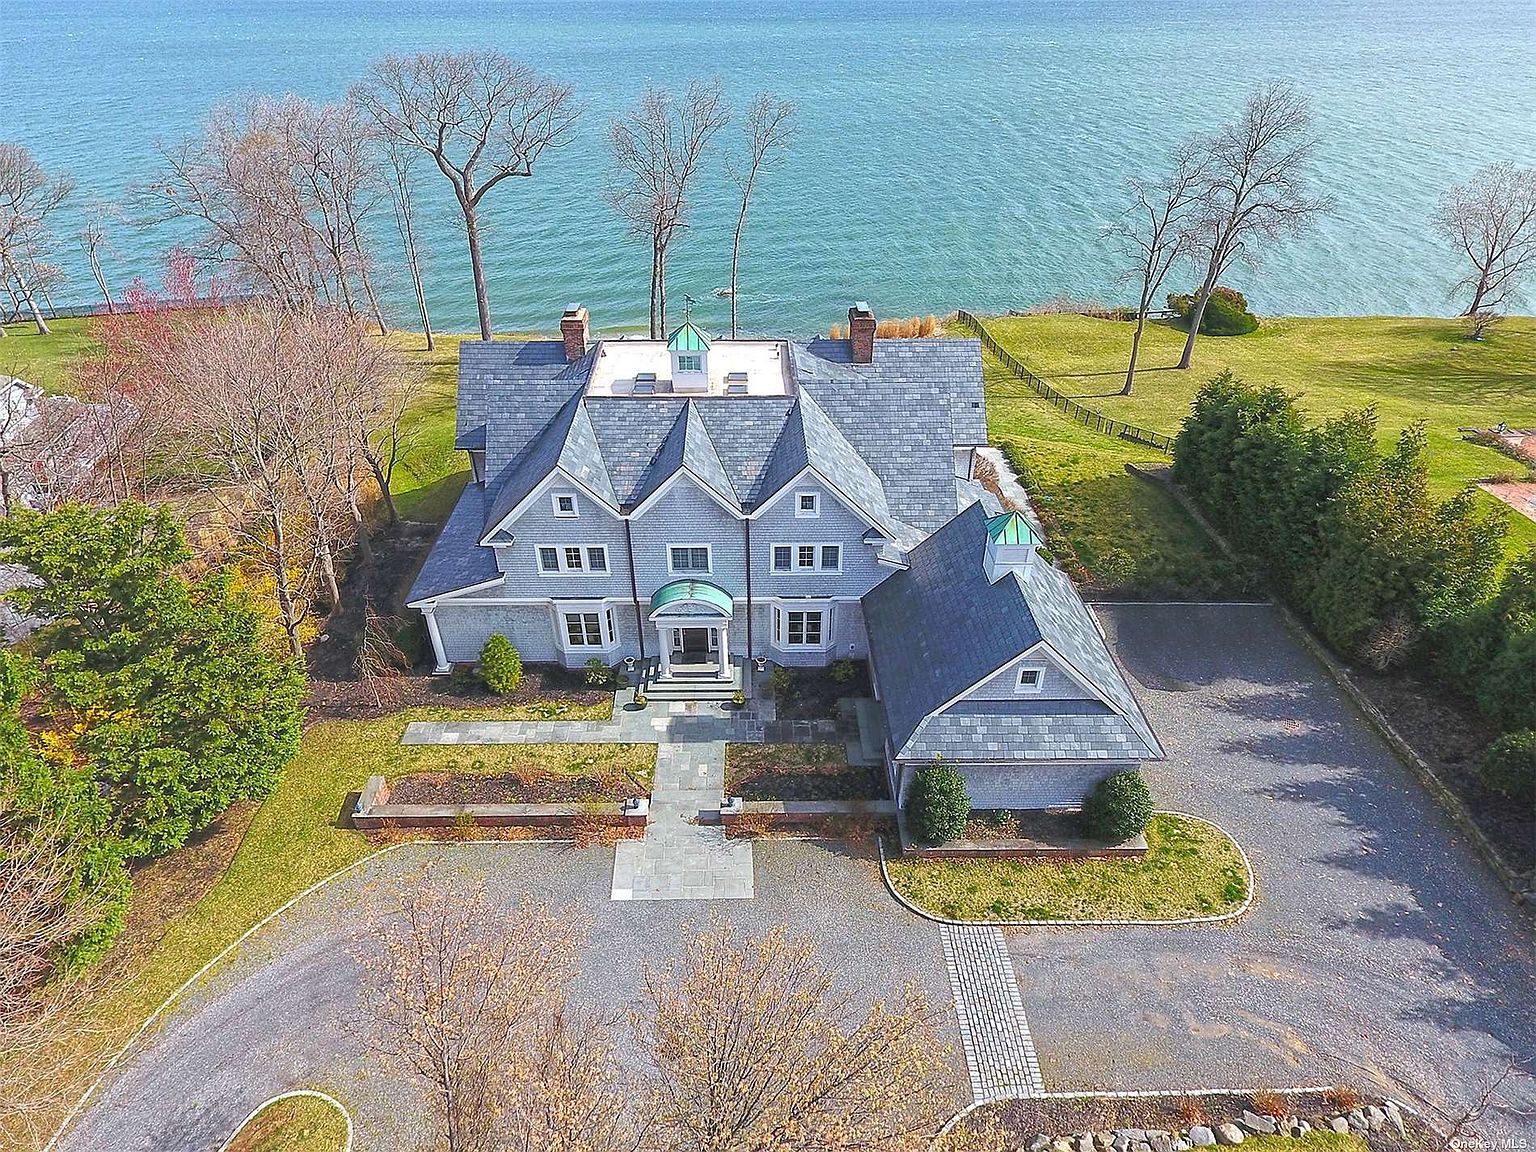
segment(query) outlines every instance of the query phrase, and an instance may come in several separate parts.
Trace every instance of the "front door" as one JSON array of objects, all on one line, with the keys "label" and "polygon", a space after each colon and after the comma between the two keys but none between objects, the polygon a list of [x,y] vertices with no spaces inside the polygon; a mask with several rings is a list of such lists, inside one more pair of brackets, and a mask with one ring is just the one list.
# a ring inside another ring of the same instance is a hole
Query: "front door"
[{"label": "front door", "polygon": [[711,649],[710,640],[711,629],[703,627],[681,628],[681,650],[685,655],[706,656]]}]

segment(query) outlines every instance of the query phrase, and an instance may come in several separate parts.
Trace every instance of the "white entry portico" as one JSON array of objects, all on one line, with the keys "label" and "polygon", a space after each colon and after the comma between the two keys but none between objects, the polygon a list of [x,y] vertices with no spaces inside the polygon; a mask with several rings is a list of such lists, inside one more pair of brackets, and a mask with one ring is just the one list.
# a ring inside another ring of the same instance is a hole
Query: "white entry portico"
[{"label": "white entry portico", "polygon": [[734,601],[729,593],[708,581],[682,579],[664,585],[651,596],[649,620],[656,628],[662,678],[669,678],[675,675],[711,676],[720,680],[731,680],[729,627],[734,614]]}]

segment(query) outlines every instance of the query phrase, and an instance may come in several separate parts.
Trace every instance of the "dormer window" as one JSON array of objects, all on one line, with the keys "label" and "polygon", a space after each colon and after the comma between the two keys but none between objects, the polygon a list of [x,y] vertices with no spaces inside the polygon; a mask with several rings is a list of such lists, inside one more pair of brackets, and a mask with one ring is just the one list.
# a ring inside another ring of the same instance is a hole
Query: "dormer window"
[{"label": "dormer window", "polygon": [[706,336],[690,321],[686,321],[672,334],[667,343],[672,362],[674,386],[682,390],[697,389],[707,387],[707,375],[706,360],[710,345]]},{"label": "dormer window", "polygon": [[677,369],[679,373],[697,373],[703,371],[703,356],[698,354],[679,354],[677,358]]},{"label": "dormer window", "polygon": [[814,492],[801,492],[796,494],[796,517],[801,518],[815,518],[819,516],[819,494]]},{"label": "dormer window", "polygon": [[579,514],[576,495],[572,492],[554,492],[551,497],[553,514],[557,517],[564,518],[576,518]]}]

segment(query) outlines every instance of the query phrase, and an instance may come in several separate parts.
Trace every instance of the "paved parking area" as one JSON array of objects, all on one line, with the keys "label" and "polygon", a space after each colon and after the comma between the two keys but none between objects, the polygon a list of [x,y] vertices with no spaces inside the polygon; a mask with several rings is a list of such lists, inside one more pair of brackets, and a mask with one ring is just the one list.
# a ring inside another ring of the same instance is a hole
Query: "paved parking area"
[{"label": "paved parking area", "polygon": [[[266,1097],[295,1086],[319,1087],[347,1103],[358,1125],[357,1148],[407,1152],[424,1147],[414,1086],[365,1053],[366,1025],[356,1017],[359,948],[367,948],[366,911],[414,877],[429,856],[443,860],[445,879],[487,877],[491,892],[511,913],[525,896],[570,909],[591,925],[576,995],[619,1014],[637,1003],[647,968],[665,968],[678,959],[689,932],[720,916],[753,935],[784,923],[817,939],[823,961],[858,999],[868,1001],[915,981],[943,1011],[944,1039],[959,1051],[958,1032],[948,1011],[950,993],[937,926],[912,917],[892,902],[881,885],[870,853],[784,841],[756,844],[756,899],[709,903],[612,901],[613,849],[520,844],[435,846],[405,845],[375,859],[266,928],[172,1014],[152,1040],[129,1058],[61,1144],[69,1152],[154,1152],[216,1149],[234,1125]],[[952,1087],[957,1109],[971,1099],[964,1071],[957,1060]]]},{"label": "paved parking area", "polygon": [[[1244,921],[1216,929],[1015,931],[1008,938],[1048,1088],[1174,1088],[1195,1085],[1326,1082],[1344,1075],[1378,1075],[1389,1068],[1437,1098],[1465,1098],[1480,1076],[1518,1055],[1536,1072],[1536,965],[1532,928],[1425,791],[1392,756],[1268,607],[1143,605],[1099,608],[1101,620],[1171,758],[1147,771],[1156,800],[1219,821],[1241,840],[1255,868],[1260,899]],[[1536,1105],[1536,1082],[1526,1078],[1513,1091]]]}]

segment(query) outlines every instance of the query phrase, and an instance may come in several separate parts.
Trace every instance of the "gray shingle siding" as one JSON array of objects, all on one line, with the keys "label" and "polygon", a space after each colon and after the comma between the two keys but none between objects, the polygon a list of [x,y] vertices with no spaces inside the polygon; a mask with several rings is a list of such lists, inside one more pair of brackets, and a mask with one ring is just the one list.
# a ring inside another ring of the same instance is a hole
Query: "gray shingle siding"
[{"label": "gray shingle siding", "polygon": [[[1008,666],[967,694],[966,700],[1019,700],[1092,699],[1093,695],[1066,673],[1046,654],[1039,653],[1011,662]],[[1044,668],[1040,691],[1033,693],[1021,693],[1016,690],[1019,671],[1024,666]]]},{"label": "gray shingle siding", "polygon": [[[772,595],[860,596],[893,571],[875,560],[876,548],[862,541],[870,526],[864,519],[848,509],[842,500],[813,479],[787,487],[784,495],[752,522],[753,574],[753,597]],[[840,544],[842,552],[842,573],[810,572],[779,573],[772,570],[774,544]],[[796,516],[797,499],[800,492],[817,492],[820,514],[813,518]]]},{"label": "gray shingle siding", "polygon": [[[623,522],[597,502],[556,476],[539,485],[524,512],[509,525],[512,545],[496,548],[498,565],[506,575],[506,595],[515,597],[532,596],[630,596]],[[560,548],[599,545],[607,548],[609,572],[605,575],[591,573],[546,575],[539,572],[537,548],[548,545]],[[578,515],[574,518],[554,516],[551,494],[564,491],[576,492]]]},{"label": "gray shingle siding", "polygon": [[669,572],[669,546],[711,546],[711,573],[698,575],[739,598],[745,594],[744,533],[740,519],[723,508],[689,477],[684,477],[630,522],[634,543],[637,577],[641,597],[646,600],[658,587],[690,574]]},{"label": "gray shingle siding", "polygon": [[487,604],[466,600],[447,600],[439,603],[433,614],[442,638],[447,659],[454,662],[472,662],[477,660],[486,641],[493,634],[499,633],[511,640],[525,662],[559,662],[561,654],[555,644],[550,607],[543,605],[521,605]]}]

